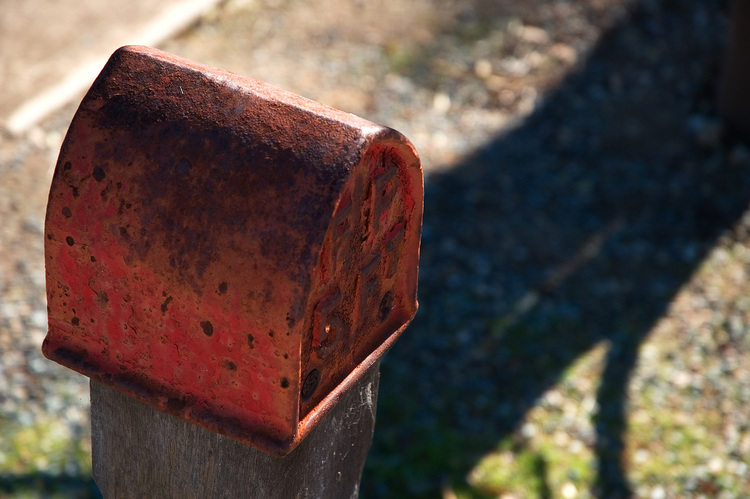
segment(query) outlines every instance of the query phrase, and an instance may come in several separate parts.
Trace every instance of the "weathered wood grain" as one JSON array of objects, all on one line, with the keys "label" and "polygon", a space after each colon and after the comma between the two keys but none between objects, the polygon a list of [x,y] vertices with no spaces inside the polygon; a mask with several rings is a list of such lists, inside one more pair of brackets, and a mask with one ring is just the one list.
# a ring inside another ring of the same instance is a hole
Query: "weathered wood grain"
[{"label": "weathered wood grain", "polygon": [[278,458],[154,409],[95,381],[91,380],[91,404],[93,471],[95,480],[106,499],[129,498],[275,498],[357,498],[361,475],[374,430],[379,370],[378,361],[359,382],[341,400],[302,443],[286,457]]}]

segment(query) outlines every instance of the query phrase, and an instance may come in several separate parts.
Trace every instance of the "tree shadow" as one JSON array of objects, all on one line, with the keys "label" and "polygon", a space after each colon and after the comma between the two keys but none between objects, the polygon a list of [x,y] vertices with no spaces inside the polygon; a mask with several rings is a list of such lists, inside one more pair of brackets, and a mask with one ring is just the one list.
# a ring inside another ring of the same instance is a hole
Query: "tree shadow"
[{"label": "tree shadow", "polygon": [[642,342],[719,237],[740,218],[750,199],[750,165],[739,166],[729,159],[737,141],[725,134],[721,140],[710,137],[721,44],[700,33],[724,27],[720,6],[690,1],[640,4],[628,21],[607,33],[580,71],[567,78],[520,127],[492,141],[457,167],[427,179],[419,296],[421,309],[412,325],[383,363],[377,428],[362,487],[364,497],[437,497],[444,483],[461,483],[480,457],[517,431],[527,412],[578,358],[602,341],[610,344],[597,395],[598,411],[595,416],[597,475],[594,494],[609,498],[632,496],[623,459],[627,387]]}]

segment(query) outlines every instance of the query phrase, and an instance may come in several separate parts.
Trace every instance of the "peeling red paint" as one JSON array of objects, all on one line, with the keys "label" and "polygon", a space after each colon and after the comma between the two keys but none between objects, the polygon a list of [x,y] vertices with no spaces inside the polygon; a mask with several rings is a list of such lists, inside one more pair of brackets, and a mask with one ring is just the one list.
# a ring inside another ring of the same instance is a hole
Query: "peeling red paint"
[{"label": "peeling red paint", "polygon": [[51,187],[46,220],[46,255],[49,331],[42,350],[49,358],[118,389],[159,409],[279,456],[291,451],[346,389],[392,344],[415,314],[423,184],[418,155],[406,138],[394,131],[257,82],[143,47],[125,47],[114,54],[80,105],[63,144]]}]

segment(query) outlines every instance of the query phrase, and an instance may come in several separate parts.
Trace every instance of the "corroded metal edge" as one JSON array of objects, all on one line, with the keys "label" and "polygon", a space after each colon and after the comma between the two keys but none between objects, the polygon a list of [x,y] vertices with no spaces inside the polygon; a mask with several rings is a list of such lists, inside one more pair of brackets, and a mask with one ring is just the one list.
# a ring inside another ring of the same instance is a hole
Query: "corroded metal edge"
[{"label": "corroded metal edge", "polygon": [[[408,319],[355,367],[346,378],[342,381],[299,422],[298,432],[285,453],[291,452],[336,405],[346,392],[360,380],[376,362],[380,361],[385,353],[391,348],[415,318],[419,307],[417,298],[418,292],[418,277],[424,204],[424,181],[421,162],[417,151],[411,141],[401,133],[391,128],[377,126],[370,129],[367,139],[369,143],[364,149],[362,161],[366,161],[367,149],[380,146],[389,146],[399,150],[399,152],[406,161],[405,170],[415,170],[417,184],[411,187],[417,191],[412,193],[417,204],[414,208],[414,222],[416,226],[416,246],[414,254],[410,255],[412,265],[407,264],[410,286],[413,290],[413,295],[408,297],[408,303],[413,305],[413,309],[409,311]],[[332,219],[331,226],[335,223]]]}]

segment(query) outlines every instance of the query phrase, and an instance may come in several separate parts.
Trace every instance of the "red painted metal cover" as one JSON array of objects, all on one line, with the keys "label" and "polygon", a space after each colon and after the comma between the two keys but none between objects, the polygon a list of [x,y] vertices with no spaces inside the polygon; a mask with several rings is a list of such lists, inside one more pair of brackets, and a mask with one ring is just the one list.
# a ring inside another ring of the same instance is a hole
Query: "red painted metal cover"
[{"label": "red painted metal cover", "polygon": [[417,277],[424,185],[418,155],[409,141],[399,133],[270,86],[145,47],[123,47],[113,55],[81,103],[65,138],[52,182],[46,218],[46,259],[49,330],[42,349],[47,357],[135,397],[156,408],[279,456],[290,452],[340,396],[392,344],[416,313]]}]

